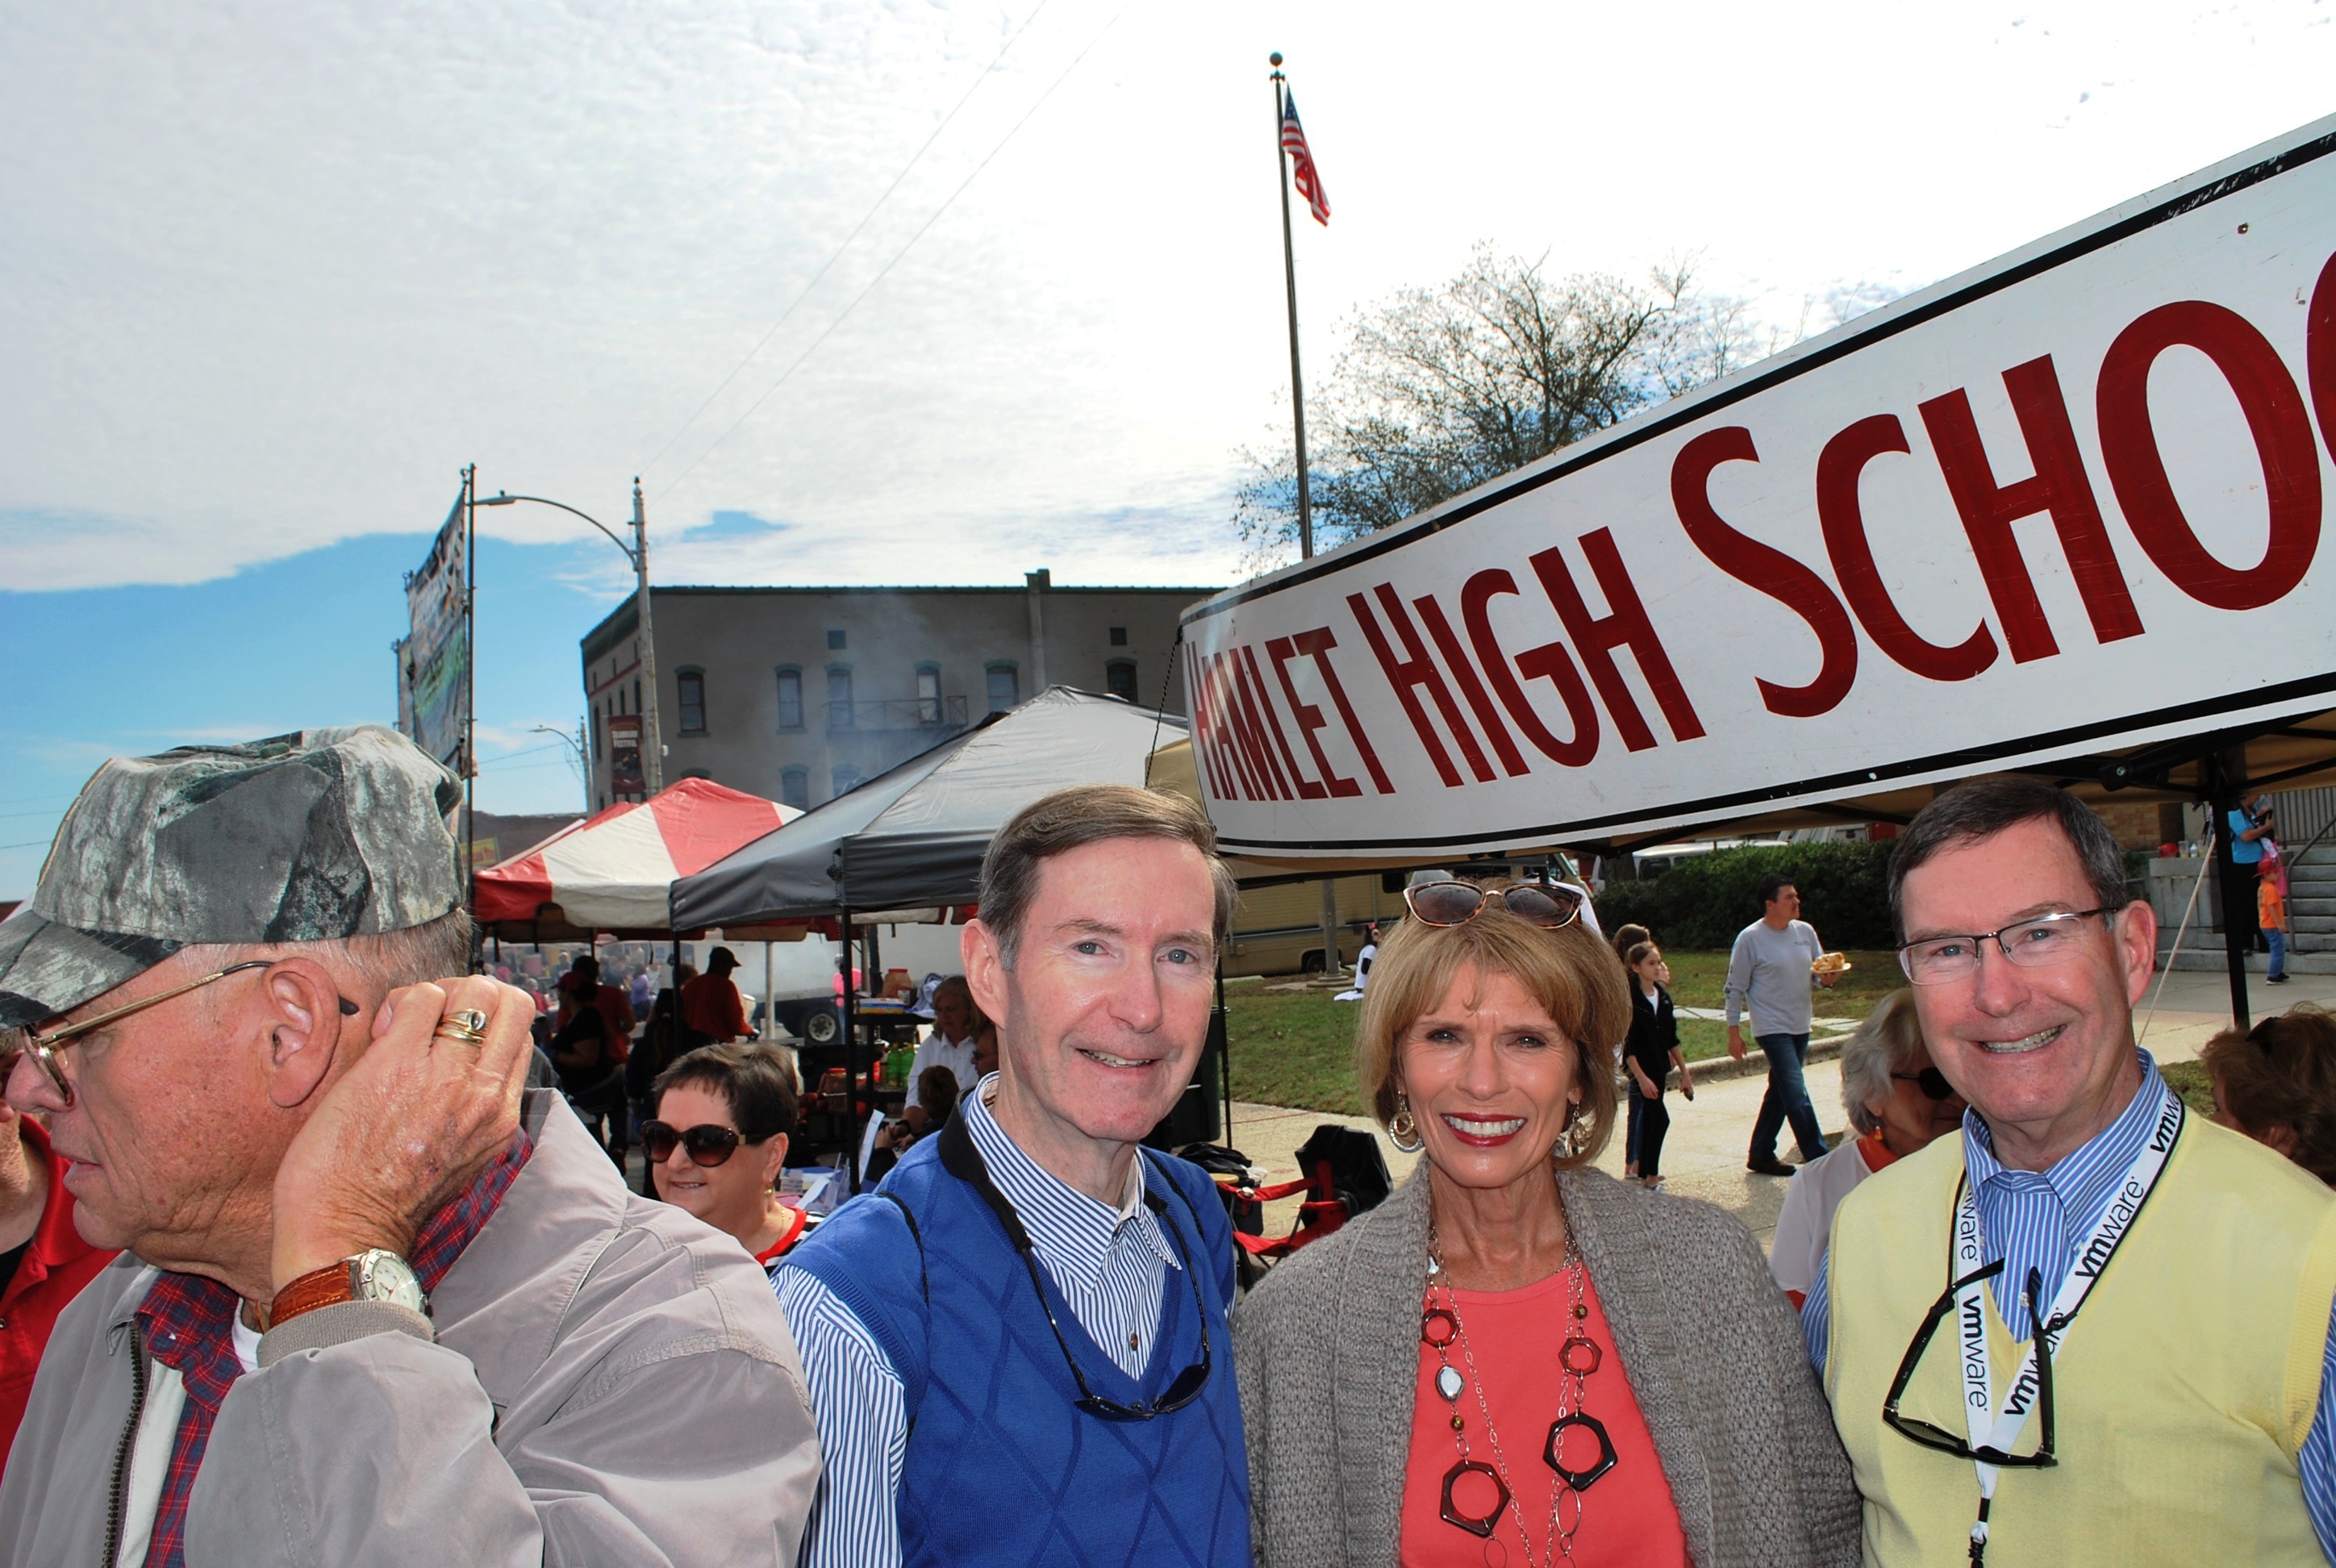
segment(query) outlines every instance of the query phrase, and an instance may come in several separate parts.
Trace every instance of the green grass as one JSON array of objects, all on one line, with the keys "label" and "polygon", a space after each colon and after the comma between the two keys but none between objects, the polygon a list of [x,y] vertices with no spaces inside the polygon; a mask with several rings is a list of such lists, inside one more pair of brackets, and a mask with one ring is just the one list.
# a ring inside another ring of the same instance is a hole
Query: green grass
[{"label": "green grass", "polygon": [[2189,1109],[2204,1116],[2211,1117],[2215,1112],[2211,1075],[2204,1065],[2196,1061],[2159,1063],[2160,1071],[2168,1083],[2180,1094]]},{"label": "green grass", "polygon": [[1266,993],[1247,987],[1228,991],[1228,1032],[1233,1097],[1245,1102],[1357,1115],[1368,1114],[1357,1088],[1352,1058],[1354,1022],[1360,1009],[1358,1004],[1335,1002],[1328,993]]},{"label": "green grass", "polygon": [[[1352,1062],[1352,1032],[1359,1006],[1336,1002],[1326,992],[1278,993],[1241,985],[1227,991],[1233,1096],[1245,1102],[1358,1115],[1368,1114],[1355,1084]],[[1825,1016],[1863,1018],[1881,996],[1903,983],[1893,953],[1852,952],[1853,969],[1830,992],[1819,993],[1815,1010]],[[1728,953],[1683,950],[1666,954],[1672,967],[1674,999],[1682,1006],[1717,1008],[1722,1005]],[[1684,1018],[1679,1022],[1682,1055],[1692,1063],[1725,1054],[1724,1024]]]}]

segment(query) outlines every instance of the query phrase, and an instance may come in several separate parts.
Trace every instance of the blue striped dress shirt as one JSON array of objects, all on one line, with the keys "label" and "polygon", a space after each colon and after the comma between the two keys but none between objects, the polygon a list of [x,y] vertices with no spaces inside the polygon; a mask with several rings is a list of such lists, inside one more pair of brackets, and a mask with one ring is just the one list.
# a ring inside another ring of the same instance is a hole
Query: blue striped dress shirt
[{"label": "blue striped dress shirt", "polygon": [[[2016,1341],[2033,1337],[2024,1282],[2031,1267],[2040,1275],[2040,1298],[2049,1309],[2074,1263],[2079,1244],[2104,1215],[2151,1132],[2167,1086],[2148,1053],[2136,1048],[2145,1078],[2133,1101],[2110,1126],[2040,1174],[2008,1169],[1995,1155],[1990,1133],[1975,1110],[1966,1112],[1962,1132],[1966,1172],[1972,1185],[1984,1247],[2004,1258],[2007,1267],[1989,1284],[2003,1323]],[[2331,1319],[2318,1407],[2299,1455],[2304,1501],[2324,1555],[2336,1565],[2336,1426],[2331,1426],[2331,1406],[2336,1406],[2336,1317]],[[1820,1378],[1825,1374],[1830,1329],[1829,1259],[1822,1261],[1800,1313],[1805,1339]]]},{"label": "blue striped dress shirt", "polygon": [[[865,1326],[816,1277],[783,1265],[774,1284],[798,1347],[821,1439],[825,1468],[798,1559],[801,1568],[895,1568],[901,1559],[895,1506],[906,1453],[907,1420],[902,1382]],[[1033,1162],[998,1126],[987,1104],[994,1093],[994,1073],[963,1104],[968,1127],[995,1184],[1019,1214],[1037,1258],[1083,1327],[1127,1374],[1140,1378],[1153,1355],[1169,1270],[1183,1267],[1144,1197],[1143,1163],[1139,1154],[1121,1205],[1115,1209],[1070,1187]]]}]

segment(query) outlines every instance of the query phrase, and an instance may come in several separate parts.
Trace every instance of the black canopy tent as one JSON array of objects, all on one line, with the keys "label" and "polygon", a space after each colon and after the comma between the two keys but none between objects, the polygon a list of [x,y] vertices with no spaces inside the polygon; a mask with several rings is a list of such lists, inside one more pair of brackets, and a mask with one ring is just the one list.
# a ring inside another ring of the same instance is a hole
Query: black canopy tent
[{"label": "black canopy tent", "polygon": [[851,967],[855,922],[876,911],[939,911],[977,901],[981,865],[994,834],[1025,806],[1056,789],[1077,784],[1144,784],[1148,757],[1158,745],[1184,733],[1184,719],[1058,685],[926,751],[670,887],[669,904],[675,930],[746,928],[832,918],[842,924],[848,1069],[855,1086],[861,1077]]}]

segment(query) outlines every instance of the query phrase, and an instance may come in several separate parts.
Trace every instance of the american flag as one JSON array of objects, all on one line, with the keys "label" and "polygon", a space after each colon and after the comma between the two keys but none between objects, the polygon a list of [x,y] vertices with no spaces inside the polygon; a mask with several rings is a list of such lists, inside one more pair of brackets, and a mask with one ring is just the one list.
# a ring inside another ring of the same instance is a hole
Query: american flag
[{"label": "american flag", "polygon": [[1294,184],[1305,198],[1317,222],[1327,226],[1330,211],[1323,186],[1307,142],[1294,102],[1294,95],[1285,89],[1281,126],[1281,148],[1292,161]]}]

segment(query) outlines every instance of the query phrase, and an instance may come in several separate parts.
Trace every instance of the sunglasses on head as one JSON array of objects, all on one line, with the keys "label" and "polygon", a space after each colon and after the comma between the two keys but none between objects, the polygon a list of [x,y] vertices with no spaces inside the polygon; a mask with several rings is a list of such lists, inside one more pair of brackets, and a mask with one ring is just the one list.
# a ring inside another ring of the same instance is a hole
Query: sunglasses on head
[{"label": "sunglasses on head", "polygon": [[711,1169],[725,1164],[745,1139],[736,1129],[708,1123],[680,1130],[656,1119],[642,1124],[639,1134],[646,1154],[653,1164],[667,1162],[677,1146],[686,1149],[693,1164]]},{"label": "sunglasses on head", "polygon": [[1572,889],[1547,882],[1523,882],[1492,892],[1470,883],[1455,881],[1439,881],[1406,887],[1403,895],[1412,914],[1426,925],[1442,928],[1460,925],[1474,918],[1494,898],[1510,912],[1540,928],[1549,930],[1562,928],[1576,920],[1582,903],[1582,896]]},{"label": "sunglasses on head", "polygon": [[1956,1091],[1940,1071],[1935,1066],[1924,1068],[1918,1073],[1894,1073],[1891,1075],[1893,1080],[1916,1082],[1924,1096],[1933,1101],[1943,1101],[1956,1096]]}]

